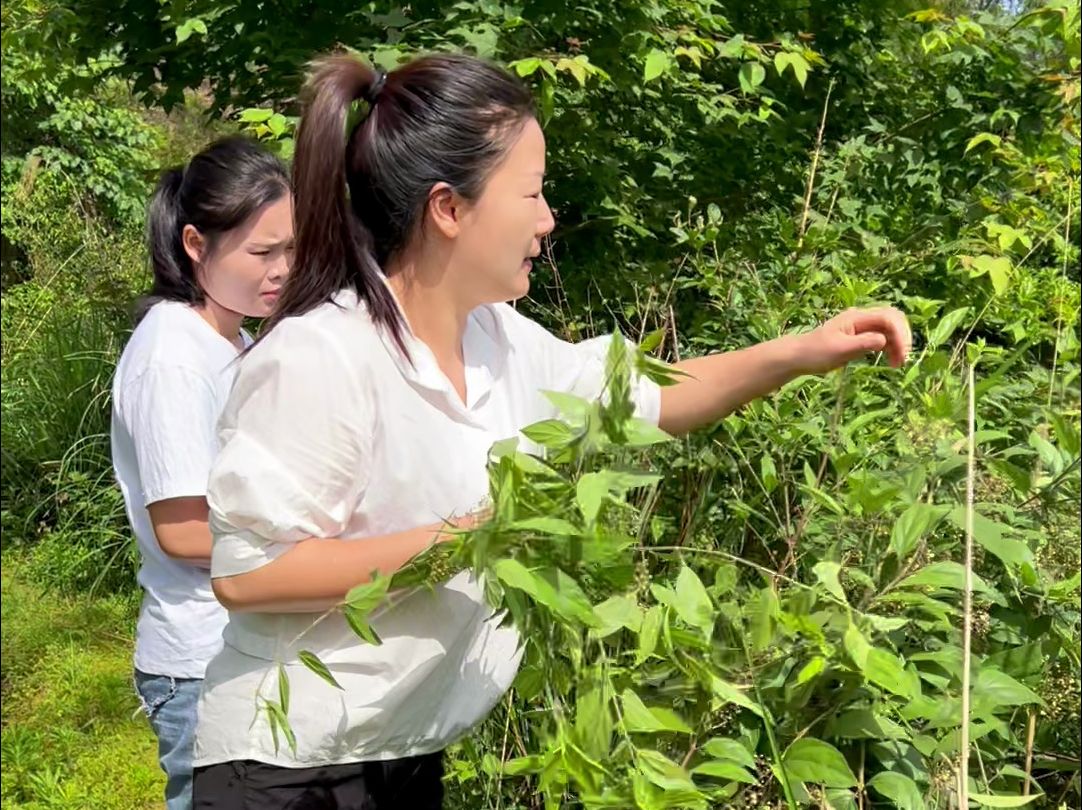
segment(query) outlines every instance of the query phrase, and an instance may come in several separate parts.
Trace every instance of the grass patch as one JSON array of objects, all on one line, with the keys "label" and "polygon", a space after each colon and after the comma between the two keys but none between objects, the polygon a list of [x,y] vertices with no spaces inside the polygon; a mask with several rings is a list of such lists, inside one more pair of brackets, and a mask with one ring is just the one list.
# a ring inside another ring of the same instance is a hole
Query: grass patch
[{"label": "grass patch", "polygon": [[156,742],[147,722],[139,713],[131,678],[134,623],[138,606],[137,596],[61,597],[28,579],[25,567],[9,553],[3,558],[0,680],[2,684],[2,770],[0,794],[3,808],[94,808],[102,810],[135,810],[161,807],[164,780],[157,763]]}]

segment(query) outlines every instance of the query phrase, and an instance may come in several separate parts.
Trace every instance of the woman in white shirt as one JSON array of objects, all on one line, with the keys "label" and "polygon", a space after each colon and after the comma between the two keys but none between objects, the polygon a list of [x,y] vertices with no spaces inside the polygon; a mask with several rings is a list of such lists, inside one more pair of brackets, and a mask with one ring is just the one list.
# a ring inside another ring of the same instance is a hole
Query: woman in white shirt
[{"label": "woman in white shirt", "polygon": [[142,559],[138,580],[145,592],[138,621],[134,659],[136,687],[158,740],[160,763],[167,776],[166,799],[168,810],[191,808],[192,754],[197,700],[206,665],[219,649],[227,614],[212,593],[209,570],[212,539],[207,524],[206,486],[217,445],[217,421],[230,388],[239,352],[250,342],[240,325],[245,316],[261,317],[270,313],[288,269],[287,257],[292,247],[292,211],[288,176],[281,162],[255,144],[241,138],[211,144],[184,166],[164,173],[149,204],[147,232],[154,286],[138,307],[137,325],[120,358],[113,383],[112,458]]},{"label": "woman in white shirt", "polygon": [[[603,389],[603,342],[564,343],[504,303],[525,296],[541,241],[555,225],[542,191],[546,147],[528,92],[519,81],[493,65],[470,57],[443,55],[420,58],[385,75],[346,55],[316,64],[295,151],[297,252],[294,270],[265,338],[246,356],[222,419],[222,448],[209,484],[215,592],[230,611],[223,651],[208,668],[195,747],[197,808],[437,808],[441,802],[441,751],[485,716],[511,683],[519,663],[515,630],[496,626],[475,583],[464,572],[431,591],[421,589],[373,619],[381,646],[362,643],[337,612],[312,627],[313,619],[377,570],[389,575],[468,517],[487,492],[486,459],[491,444],[554,412],[539,391],[558,389],[593,398]],[[711,422],[800,374],[829,370],[869,351],[885,350],[898,365],[910,345],[905,317],[888,309],[843,314],[813,332],[679,364],[689,378],[663,390],[641,379],[632,391],[638,414],[677,434]],[[296,744],[277,747],[257,695],[277,699],[277,662],[282,662],[290,680],[289,716]],[[298,661],[301,648],[317,653],[343,688],[336,691]],[[347,130],[353,103],[364,100],[368,115]]]}]

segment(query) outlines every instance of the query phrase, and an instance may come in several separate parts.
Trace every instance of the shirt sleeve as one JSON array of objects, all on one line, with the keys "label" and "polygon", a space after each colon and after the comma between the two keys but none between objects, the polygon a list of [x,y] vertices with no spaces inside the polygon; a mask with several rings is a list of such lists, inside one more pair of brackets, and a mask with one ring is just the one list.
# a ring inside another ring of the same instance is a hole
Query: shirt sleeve
[{"label": "shirt sleeve", "polygon": [[[585,399],[594,400],[602,396],[606,385],[606,358],[613,337],[608,334],[576,343],[567,342],[557,337],[538,324],[524,317],[508,306],[505,312],[514,325],[513,329],[528,343],[538,375],[539,389],[570,393]],[[656,425],[660,420],[661,400],[660,386],[649,378],[634,374],[631,381],[631,396],[637,417]]]},{"label": "shirt sleeve", "polygon": [[218,409],[214,389],[210,382],[193,370],[174,366],[156,366],[148,369],[137,378],[124,393],[123,416],[132,436],[142,489],[142,498],[145,505],[172,498],[205,496],[210,472],[217,446],[216,432]]},{"label": "shirt sleeve", "polygon": [[338,347],[302,323],[285,321],[243,360],[221,422],[219,454],[212,468],[208,490],[212,536],[212,578],[247,573],[275,560],[295,543],[309,537],[333,537],[342,534],[365,489],[370,432],[363,427],[371,402],[363,393],[356,368]]}]

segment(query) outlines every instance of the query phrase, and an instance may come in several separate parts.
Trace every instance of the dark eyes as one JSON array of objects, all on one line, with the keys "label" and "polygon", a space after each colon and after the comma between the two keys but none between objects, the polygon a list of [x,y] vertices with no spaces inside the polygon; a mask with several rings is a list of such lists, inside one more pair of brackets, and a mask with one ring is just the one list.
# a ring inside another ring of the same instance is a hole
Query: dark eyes
[{"label": "dark eyes", "polygon": [[[258,250],[250,250],[249,253],[255,256],[268,256],[273,252],[269,249],[260,249]],[[291,253],[294,249],[294,244],[290,243],[284,247],[284,252]]]}]

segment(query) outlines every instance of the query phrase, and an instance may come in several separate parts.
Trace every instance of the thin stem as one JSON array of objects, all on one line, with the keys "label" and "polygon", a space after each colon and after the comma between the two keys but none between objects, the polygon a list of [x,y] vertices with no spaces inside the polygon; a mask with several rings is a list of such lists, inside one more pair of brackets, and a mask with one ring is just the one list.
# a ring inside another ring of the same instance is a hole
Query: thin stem
[{"label": "thin stem", "polygon": [[[756,700],[762,709],[762,716],[763,724],[777,771],[780,775],[780,781],[789,810],[796,810],[797,806],[790,782],[774,732],[773,723],[773,717],[762,698],[757,679],[752,678],[752,683],[756,696]],[[741,634],[740,636],[745,658],[750,669],[752,664],[750,654]]]},{"label": "thin stem", "polygon": [[803,210],[799,230],[799,236],[797,246],[798,251],[802,248],[807,225],[814,188],[816,174],[821,155],[825,126],[830,98],[834,85],[833,78],[828,86],[816,139],[806,191]]},{"label": "thin stem", "polygon": [[1030,708],[1028,718],[1025,766],[1025,780],[1023,788],[1023,796],[1029,796],[1031,792],[1032,769],[1033,763],[1035,733],[1036,729],[1036,712]]},{"label": "thin stem", "polygon": [[975,459],[975,375],[974,366],[971,362],[968,369],[968,450],[965,521],[965,573],[963,595],[964,622],[963,627],[963,650],[959,787],[959,807],[968,808],[969,804],[970,702],[972,643],[973,544]]},{"label": "thin stem", "polygon": [[[1050,373],[1047,407],[1051,409],[1058,363],[1059,348],[1063,328],[1062,305],[1062,295],[1056,298],[1057,331],[1055,340],[1052,365]],[[1074,177],[1068,177],[1067,214],[1064,225],[1063,267],[1061,277],[1061,282],[1066,280],[1068,268],[1070,239],[1070,227],[1072,211]]]}]

